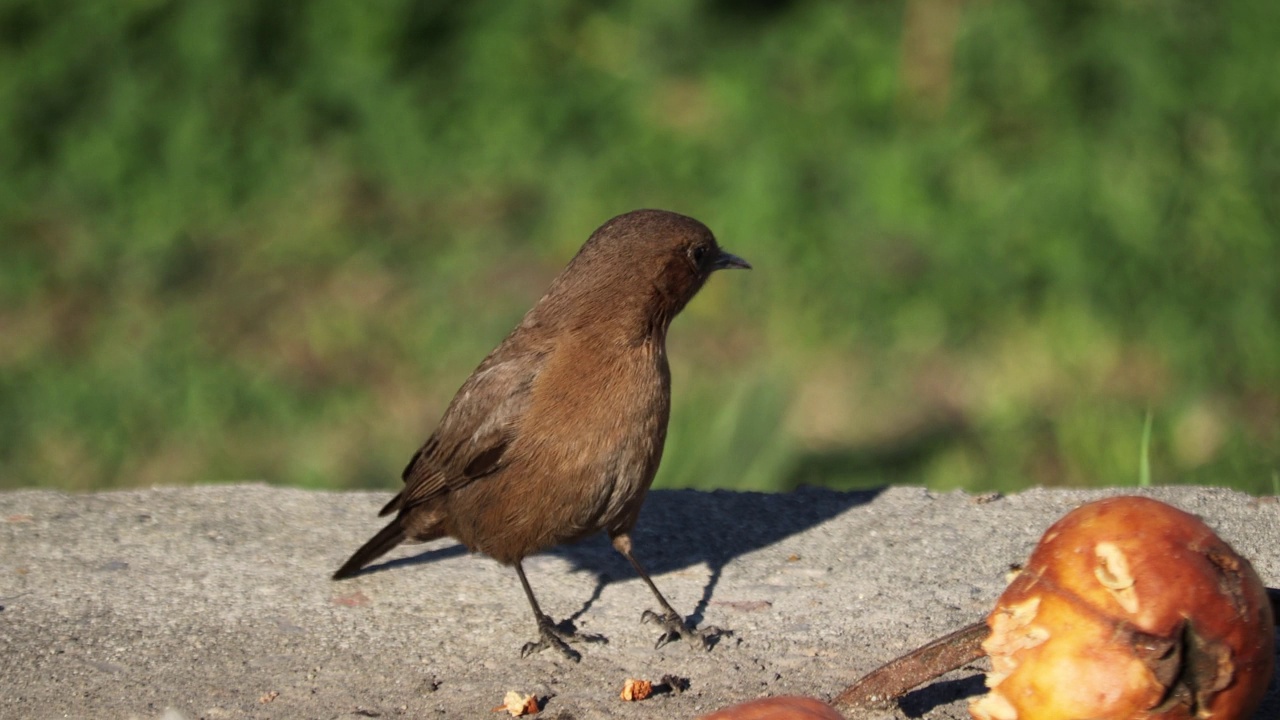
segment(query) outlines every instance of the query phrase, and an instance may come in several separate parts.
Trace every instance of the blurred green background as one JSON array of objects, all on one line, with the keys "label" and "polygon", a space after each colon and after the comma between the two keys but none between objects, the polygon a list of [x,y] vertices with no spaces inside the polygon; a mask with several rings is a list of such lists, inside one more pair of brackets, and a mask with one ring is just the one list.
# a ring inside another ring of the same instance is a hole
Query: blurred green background
[{"label": "blurred green background", "polygon": [[699,217],[756,270],[716,276],[673,326],[670,341],[676,406],[659,486],[782,490],[805,482],[843,488],[899,482],[976,489],[1135,484],[1147,416],[1152,481],[1227,485],[1272,494],[1280,479],[1280,3],[1126,0],[1000,2],[993,0],[388,2],[230,0],[0,1],[0,487],[92,488],[250,479],[326,488],[389,487],[470,370],[504,336],[593,229],[620,211],[657,206]]}]

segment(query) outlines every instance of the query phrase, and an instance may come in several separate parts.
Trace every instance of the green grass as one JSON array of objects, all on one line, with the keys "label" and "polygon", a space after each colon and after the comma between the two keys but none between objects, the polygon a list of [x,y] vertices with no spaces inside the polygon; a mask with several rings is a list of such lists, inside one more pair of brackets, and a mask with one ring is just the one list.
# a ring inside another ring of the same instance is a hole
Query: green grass
[{"label": "green grass", "polygon": [[1145,488],[1152,486],[1150,462],[1150,451],[1152,424],[1152,415],[1149,410],[1145,416],[1140,447],[1139,464],[1138,485]]},{"label": "green grass", "polygon": [[[974,489],[1127,484],[1136,476],[1271,492],[1280,458],[1280,114],[1280,4],[1168,1],[1163,3],[701,2],[376,3],[136,0],[124,3],[0,0],[0,487],[87,488],[256,479],[316,487],[387,487],[470,370],[511,327],[592,229],[617,212],[659,206],[698,216],[757,269],[715,278],[671,329],[675,408],[660,485],[781,489],[805,482],[847,488],[901,482]],[[1158,414],[1140,460],[1132,454],[1133,417]]]}]

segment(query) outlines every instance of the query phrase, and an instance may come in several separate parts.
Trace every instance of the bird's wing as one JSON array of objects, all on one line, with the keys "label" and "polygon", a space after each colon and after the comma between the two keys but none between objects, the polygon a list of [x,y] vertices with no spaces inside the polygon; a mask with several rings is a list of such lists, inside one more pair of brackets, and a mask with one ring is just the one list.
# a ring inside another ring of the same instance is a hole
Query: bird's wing
[{"label": "bird's wing", "polygon": [[438,428],[410,460],[402,475],[406,487],[379,513],[384,515],[409,508],[497,471],[503,466],[506,454],[529,403],[531,386],[545,364],[546,352],[533,348],[516,348],[505,342],[487,358],[460,389],[446,411]]}]

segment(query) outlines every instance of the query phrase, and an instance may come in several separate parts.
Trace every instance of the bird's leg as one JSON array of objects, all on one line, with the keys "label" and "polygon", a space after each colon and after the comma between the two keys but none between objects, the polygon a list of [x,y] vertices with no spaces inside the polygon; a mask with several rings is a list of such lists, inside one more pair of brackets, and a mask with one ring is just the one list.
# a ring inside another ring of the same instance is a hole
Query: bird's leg
[{"label": "bird's leg", "polygon": [[521,561],[516,561],[515,568],[535,616],[540,640],[527,643],[522,647],[521,656],[525,657],[549,648],[554,648],[571,661],[578,662],[582,655],[570,647],[569,643],[585,642],[596,643],[607,643],[607,639],[602,635],[578,633],[571,623],[566,622],[564,627],[555,623],[551,618],[542,612],[524,572]]},{"label": "bird's leg", "polygon": [[642,580],[648,585],[664,612],[660,614],[648,609],[642,615],[642,621],[659,624],[665,631],[659,638],[655,647],[660,647],[681,637],[691,643],[697,639],[698,646],[709,651],[720,637],[730,636],[733,632],[713,626],[697,629],[691,628],[660,592],[646,571],[633,554],[629,535],[624,533],[612,537],[613,547],[629,561]]}]

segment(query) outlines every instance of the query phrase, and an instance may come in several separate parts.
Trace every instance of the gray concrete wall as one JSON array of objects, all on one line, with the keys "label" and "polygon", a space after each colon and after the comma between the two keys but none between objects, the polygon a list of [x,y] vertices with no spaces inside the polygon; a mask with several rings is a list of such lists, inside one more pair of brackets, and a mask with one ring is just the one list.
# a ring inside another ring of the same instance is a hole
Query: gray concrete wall
[{"label": "gray concrete wall", "polygon": [[[374,515],[388,493],[323,493],[250,484],[71,495],[42,491],[0,492],[0,718],[486,718],[509,689],[549,697],[541,718],[690,718],[727,704],[766,695],[803,694],[829,698],[859,675],[906,650],[984,616],[1002,590],[1008,566],[1023,561],[1048,524],[1082,501],[1121,491],[1035,490],[983,503],[968,495],[909,488],[850,494],[808,489],[782,495],[661,491],[651,494],[636,535],[637,551],[677,610],[736,633],[707,653],[676,643],[654,650],[657,629],[638,620],[653,604],[647,590],[601,538],[528,559],[526,569],[545,610],[557,619],[573,615],[579,630],[607,635],[608,645],[586,647],[580,665],[547,652],[521,660],[518,649],[534,636],[531,616],[514,571],[446,542],[401,547],[373,571],[343,583],[329,580],[329,573],[381,525]],[[1203,488],[1159,488],[1143,492],[1202,516],[1274,586],[1280,579],[1280,505],[1229,491]],[[952,674],[876,718],[968,718],[964,698],[980,691],[985,661]],[[689,690],[625,704],[617,696],[628,676],[656,681],[667,675],[688,679]],[[1275,688],[1259,718],[1280,717]]]}]

